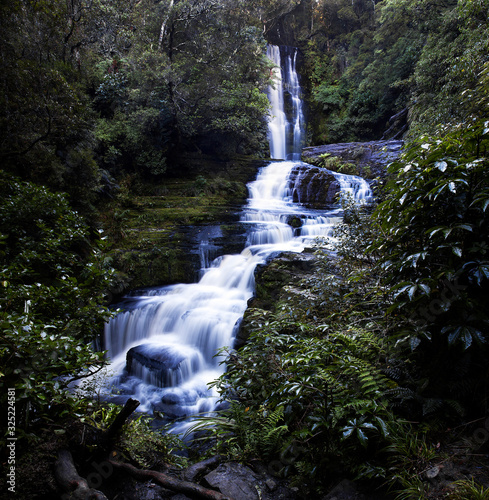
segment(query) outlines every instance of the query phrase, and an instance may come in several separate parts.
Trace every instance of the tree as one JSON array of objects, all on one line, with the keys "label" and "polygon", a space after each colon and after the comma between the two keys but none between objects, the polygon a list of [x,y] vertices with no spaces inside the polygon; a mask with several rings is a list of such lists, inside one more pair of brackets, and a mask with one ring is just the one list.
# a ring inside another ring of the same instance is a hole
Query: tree
[{"label": "tree", "polygon": [[255,20],[243,15],[234,3],[210,1],[203,2],[180,1],[174,2],[139,2],[133,9],[127,21],[133,27],[130,49],[109,57],[101,54],[102,59],[93,75],[96,109],[100,114],[96,134],[99,141],[98,152],[103,167],[116,174],[122,171],[135,171],[145,176],[161,176],[171,165],[173,159],[183,151],[193,150],[211,154],[226,155],[238,152],[249,154],[266,154],[266,115],[269,105],[263,91],[267,81],[267,62],[264,56],[264,42],[259,29],[252,24]]},{"label": "tree", "polygon": [[463,2],[441,16],[441,21],[430,33],[413,76],[414,84],[411,108],[411,128],[413,135],[426,133],[443,124],[456,124],[464,120],[470,114],[480,114],[481,112],[477,96],[481,96],[480,85],[481,76],[487,61],[488,51],[486,42],[489,35],[487,24],[483,21],[487,16],[489,7],[487,3]]},{"label": "tree", "polygon": [[80,49],[84,42],[80,28],[89,4],[58,2],[49,5],[45,2],[4,3],[0,11],[1,34],[0,43],[1,64],[0,95],[0,158],[4,169],[24,178],[47,184],[53,188],[70,192],[74,203],[80,209],[89,212],[99,186],[99,172],[93,157],[92,115],[79,68]]},{"label": "tree", "polygon": [[264,117],[268,108],[268,103],[262,93],[267,82],[265,44],[259,28],[253,24],[254,20],[246,16],[231,2],[208,1],[204,2],[175,2],[169,14],[164,17],[164,28],[160,32],[160,45],[168,59],[168,71],[165,77],[167,83],[169,102],[179,136],[175,139],[195,148],[211,153],[225,146],[221,153],[241,150],[250,153],[257,149],[263,153],[266,133]]}]

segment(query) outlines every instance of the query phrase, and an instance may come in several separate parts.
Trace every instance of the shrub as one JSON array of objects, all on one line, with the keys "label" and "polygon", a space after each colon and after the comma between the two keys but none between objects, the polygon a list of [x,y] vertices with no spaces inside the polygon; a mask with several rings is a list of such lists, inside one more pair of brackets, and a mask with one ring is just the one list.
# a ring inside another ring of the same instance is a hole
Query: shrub
[{"label": "shrub", "polygon": [[[81,216],[71,210],[65,196],[50,192],[44,187],[4,177],[5,182],[2,186],[0,204],[0,264],[2,268],[2,279],[0,289],[0,321],[2,332],[0,343],[1,382],[6,387],[15,389],[17,401],[17,427],[26,430],[34,420],[41,418],[57,418],[77,413],[77,403],[66,390],[70,382],[100,368],[103,364],[102,353],[95,353],[91,346],[110,314],[104,306],[104,293],[108,290],[111,273],[105,269],[96,243],[91,243],[88,228]],[[4,404],[8,391],[2,391],[1,400]]]}]

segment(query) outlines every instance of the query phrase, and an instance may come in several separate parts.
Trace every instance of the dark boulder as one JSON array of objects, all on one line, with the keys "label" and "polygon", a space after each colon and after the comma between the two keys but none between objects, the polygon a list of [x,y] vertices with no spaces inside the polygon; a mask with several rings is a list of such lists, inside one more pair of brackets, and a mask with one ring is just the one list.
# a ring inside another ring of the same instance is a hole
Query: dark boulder
[{"label": "dark boulder", "polygon": [[[304,148],[302,152],[302,160],[316,165],[321,155],[326,155],[339,158],[342,162],[356,165],[359,169],[359,175],[363,177],[368,177],[372,178],[384,175],[388,164],[393,161],[399,156],[404,142],[400,140],[383,140],[379,141],[360,142],[329,144]],[[368,171],[369,175],[365,175]]]},{"label": "dark boulder", "polygon": [[269,473],[265,467],[256,467],[255,470],[247,466],[234,462],[228,462],[220,465],[214,470],[204,477],[204,482],[210,487],[219,491],[224,495],[237,500],[294,500],[298,498],[295,490],[291,489]]},{"label": "dark boulder", "polygon": [[289,176],[289,188],[292,193],[293,201],[313,208],[323,208],[336,202],[337,195],[340,191],[340,186],[334,174],[330,171],[326,169],[313,166],[305,163],[295,165]]}]

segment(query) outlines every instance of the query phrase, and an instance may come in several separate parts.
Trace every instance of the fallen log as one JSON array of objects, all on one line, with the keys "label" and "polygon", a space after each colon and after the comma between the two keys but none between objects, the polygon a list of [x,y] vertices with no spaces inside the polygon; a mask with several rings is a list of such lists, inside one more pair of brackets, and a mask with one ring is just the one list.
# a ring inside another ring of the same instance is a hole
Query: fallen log
[{"label": "fallen log", "polygon": [[206,500],[234,500],[230,497],[226,496],[219,492],[206,488],[194,483],[186,481],[183,481],[158,471],[137,469],[137,468],[127,463],[122,463],[110,460],[107,462],[112,465],[114,468],[127,473],[136,479],[145,481],[152,480],[164,487],[176,492],[193,495]]},{"label": "fallen log", "polygon": [[74,464],[71,453],[67,450],[60,450],[58,453],[58,458],[55,467],[55,477],[63,492],[62,499],[65,500],[107,500],[107,497],[101,492],[90,487],[86,479],[82,478],[78,473]]}]

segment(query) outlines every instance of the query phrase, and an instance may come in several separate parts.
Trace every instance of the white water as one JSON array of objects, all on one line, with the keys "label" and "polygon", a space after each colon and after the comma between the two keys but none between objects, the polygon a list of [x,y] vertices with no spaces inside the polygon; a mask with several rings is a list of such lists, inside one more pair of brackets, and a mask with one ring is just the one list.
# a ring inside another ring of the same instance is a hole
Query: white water
[{"label": "white water", "polygon": [[[288,48],[269,45],[267,49],[267,55],[274,64],[272,75],[274,83],[269,90],[269,98],[272,109],[272,114],[269,123],[269,137],[271,157],[275,159],[281,159],[300,160],[301,152],[303,146],[305,125],[303,106],[302,93],[296,69],[297,50]],[[286,116],[285,109],[286,100],[289,101],[291,112],[289,117]]]},{"label": "white water", "polygon": [[[249,227],[246,248],[239,254],[221,256],[209,264],[203,256],[202,277],[198,283],[167,286],[127,297],[119,306],[124,310],[105,327],[105,344],[113,371],[117,374],[113,381],[124,398],[133,397],[141,402],[140,410],[150,412],[156,410],[172,417],[191,415],[212,410],[216,406],[217,394],[208,388],[209,384],[222,374],[225,369],[216,353],[224,346],[232,347],[238,324],[254,291],[254,270],[274,252],[287,250],[299,252],[319,238],[329,238],[333,227],[339,216],[339,208],[327,212],[309,209],[292,201],[292,187],[288,181],[288,174],[298,161],[283,161],[272,163],[260,171],[256,180],[249,185],[249,198],[240,220]],[[288,119],[283,112],[283,89],[275,88],[270,91],[273,109],[270,124],[270,138],[272,155],[280,159],[299,155],[303,131],[303,119],[300,102],[294,110],[294,116]],[[370,197],[367,184],[361,179],[338,174],[337,178],[343,192],[351,191],[358,201]],[[295,95],[300,96],[300,88],[295,68],[295,54],[287,55],[286,72],[290,73],[286,79],[289,90],[294,89]],[[295,230],[286,221],[292,216],[299,217],[303,225]],[[129,371],[126,365],[126,354],[133,347],[136,353]],[[287,141],[283,128],[294,129],[292,141]],[[281,53],[273,47],[268,51],[274,57]],[[140,362],[142,355],[147,361]]]}]

